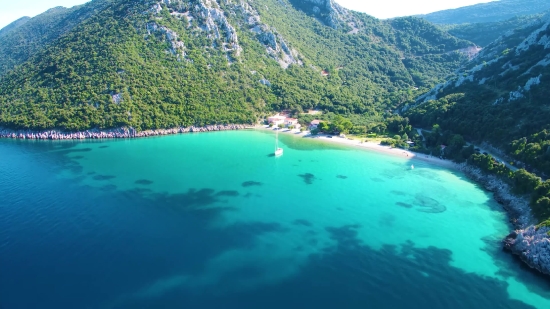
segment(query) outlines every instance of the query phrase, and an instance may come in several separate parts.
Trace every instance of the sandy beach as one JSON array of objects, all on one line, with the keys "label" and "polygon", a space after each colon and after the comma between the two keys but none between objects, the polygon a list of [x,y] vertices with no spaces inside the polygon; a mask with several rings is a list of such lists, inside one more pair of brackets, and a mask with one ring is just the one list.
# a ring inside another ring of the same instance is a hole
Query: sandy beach
[{"label": "sandy beach", "polygon": [[[419,160],[450,169],[459,169],[459,165],[451,161],[440,159],[436,157],[426,155],[413,152],[398,148],[392,148],[382,145],[378,142],[362,142],[357,140],[353,140],[337,136],[330,136],[325,134],[311,135],[308,131],[302,132],[298,134],[299,131],[295,130],[280,129],[278,133],[292,135],[298,137],[313,139],[325,142],[351,146],[390,155],[397,156],[413,160]],[[256,126],[255,128],[259,130],[275,131],[274,129],[264,126]]]}]

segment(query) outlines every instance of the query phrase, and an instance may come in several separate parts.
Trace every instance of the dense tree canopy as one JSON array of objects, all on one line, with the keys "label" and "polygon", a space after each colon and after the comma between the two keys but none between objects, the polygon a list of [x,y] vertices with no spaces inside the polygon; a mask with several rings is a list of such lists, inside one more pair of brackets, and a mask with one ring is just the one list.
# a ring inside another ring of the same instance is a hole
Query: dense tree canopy
[{"label": "dense tree canopy", "polygon": [[[456,38],[422,20],[414,18],[380,21],[364,14],[349,12],[346,18],[355,20],[359,26],[356,33],[349,33],[347,28],[333,29],[309,14],[277,0],[245,2],[256,11],[264,26],[261,31],[273,33],[277,50],[282,50],[281,39],[285,40],[285,48],[294,51],[297,61],[285,68],[280,65],[281,60],[268,52],[264,38],[248,25],[250,11],[240,3],[222,2],[211,4],[223,11],[238,38],[239,49],[229,51],[228,28],[221,22],[217,29],[207,29],[208,21],[200,8],[205,2],[197,0],[173,1],[167,5],[163,2],[159,13],[152,9],[158,1],[97,0],[70,10],[58,9],[32,19],[1,36],[0,66],[16,67],[0,78],[0,125],[17,129],[51,129],[77,130],[131,126],[139,130],[169,127],[221,123],[250,123],[270,112],[284,110],[302,111],[313,108],[346,116],[359,126],[374,120],[378,122],[385,113],[409,102],[422,90],[432,86],[458,67],[467,58],[454,51],[472,44]],[[46,21],[51,24],[41,44],[19,44],[16,49],[9,43],[25,29],[32,36],[40,36],[36,29]],[[183,45],[184,56],[172,50],[175,43]]]}]

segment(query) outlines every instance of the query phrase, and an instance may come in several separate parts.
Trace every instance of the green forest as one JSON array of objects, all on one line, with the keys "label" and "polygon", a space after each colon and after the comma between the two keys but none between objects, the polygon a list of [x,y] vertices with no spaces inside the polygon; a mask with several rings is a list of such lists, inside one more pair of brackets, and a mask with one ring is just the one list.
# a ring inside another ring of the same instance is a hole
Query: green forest
[{"label": "green forest", "polygon": [[[361,122],[378,122],[383,114],[413,100],[421,91],[430,88],[465,62],[466,57],[454,51],[472,44],[456,38],[421,19],[409,18],[381,21],[364,14],[350,12],[348,17],[360,24],[359,32],[351,35],[347,29],[332,29],[315,17],[274,0],[263,0],[250,3],[267,26],[278,37],[284,38],[290,47],[297,51],[300,63],[291,64],[285,69],[266,51],[266,47],[245,21],[249,17],[238,4],[221,3],[219,9],[227,13],[229,23],[235,27],[242,52],[224,50],[229,42],[223,37],[225,29],[221,29],[222,37],[218,38],[204,29],[205,20],[194,18],[190,21],[172,13],[181,11],[194,16],[202,16],[192,4],[198,1],[174,1],[157,13],[150,12],[154,1],[117,1],[97,0],[67,12],[58,10],[28,21],[0,38],[3,42],[14,43],[20,34],[62,14],[64,31],[49,31],[51,40],[44,43],[45,47],[35,52],[35,45],[29,46],[18,58],[8,51],[0,53],[0,63],[15,67],[0,78],[0,126],[16,129],[48,129],[77,130],[131,126],[139,130],[196,125],[235,123],[253,123],[271,112],[286,109],[298,112],[313,108],[344,115],[361,115]],[[166,33],[149,31],[147,27],[153,23],[175,32],[185,47],[184,59],[169,51],[171,47]],[[76,22],[69,17],[75,14],[82,17]],[[269,80],[269,85],[260,84],[260,80]],[[322,76],[321,70],[330,72],[329,76]]]}]

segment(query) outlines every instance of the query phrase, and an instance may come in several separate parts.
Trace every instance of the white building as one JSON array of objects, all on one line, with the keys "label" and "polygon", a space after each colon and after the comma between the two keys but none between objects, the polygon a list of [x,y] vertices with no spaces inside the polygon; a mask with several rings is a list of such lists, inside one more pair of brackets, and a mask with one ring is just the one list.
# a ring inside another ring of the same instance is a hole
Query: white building
[{"label": "white building", "polygon": [[277,115],[269,117],[268,118],[268,123],[273,125],[274,126],[278,126],[281,124],[285,125],[285,120],[288,119],[284,116],[282,116],[278,114]]}]

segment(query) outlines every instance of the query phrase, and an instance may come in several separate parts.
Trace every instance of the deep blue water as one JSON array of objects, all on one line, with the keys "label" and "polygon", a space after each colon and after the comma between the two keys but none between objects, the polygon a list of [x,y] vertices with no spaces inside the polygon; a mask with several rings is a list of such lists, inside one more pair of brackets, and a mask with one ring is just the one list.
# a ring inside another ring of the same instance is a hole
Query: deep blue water
[{"label": "deep blue water", "polygon": [[509,230],[505,214],[489,195],[457,173],[415,161],[414,173],[407,169],[410,163],[403,159],[281,136],[285,154],[282,158],[271,158],[273,136],[262,132],[224,132],[215,134],[185,135],[125,141],[81,142],[41,142],[0,140],[0,309],[36,308],[420,308],[550,308],[550,281],[527,269],[515,259],[501,251],[499,241]]}]

